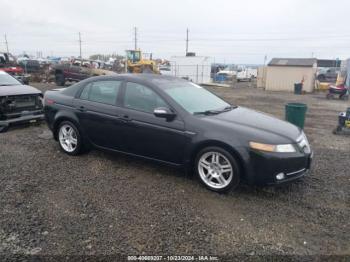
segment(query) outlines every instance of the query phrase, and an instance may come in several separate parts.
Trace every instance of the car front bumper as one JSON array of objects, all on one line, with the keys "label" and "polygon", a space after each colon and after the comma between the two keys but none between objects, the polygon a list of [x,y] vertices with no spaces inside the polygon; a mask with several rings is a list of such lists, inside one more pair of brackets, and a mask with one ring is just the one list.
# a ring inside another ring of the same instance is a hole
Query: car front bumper
[{"label": "car front bumper", "polygon": [[298,179],[308,174],[311,167],[313,156],[313,151],[309,154],[299,153],[267,153],[263,152],[251,151],[249,155],[250,155],[250,165],[248,178],[249,182],[260,185],[275,185],[287,183]]},{"label": "car front bumper", "polygon": [[18,124],[31,123],[37,122],[43,120],[44,120],[44,115],[41,109],[36,111],[32,111],[24,112],[23,111],[21,115],[17,117],[11,118],[4,120],[0,120],[0,132],[2,131],[6,131],[10,126]]}]

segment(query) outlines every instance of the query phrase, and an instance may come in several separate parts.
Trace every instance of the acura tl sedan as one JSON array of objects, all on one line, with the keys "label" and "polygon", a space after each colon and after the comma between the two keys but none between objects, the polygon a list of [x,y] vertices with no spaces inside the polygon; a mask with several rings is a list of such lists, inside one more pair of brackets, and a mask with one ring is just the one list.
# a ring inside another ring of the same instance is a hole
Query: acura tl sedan
[{"label": "acura tl sedan", "polygon": [[61,90],[46,91],[44,98],[44,110],[47,123],[62,150],[69,155],[77,155],[92,147],[123,153],[164,163],[194,171],[200,182],[209,189],[218,192],[222,192],[235,188],[242,180],[256,184],[278,184],[288,182],[303,177],[309,171],[312,158],[312,151],[304,132],[294,125],[260,112],[230,104],[200,86],[185,80],[168,76],[145,74],[93,77]]}]

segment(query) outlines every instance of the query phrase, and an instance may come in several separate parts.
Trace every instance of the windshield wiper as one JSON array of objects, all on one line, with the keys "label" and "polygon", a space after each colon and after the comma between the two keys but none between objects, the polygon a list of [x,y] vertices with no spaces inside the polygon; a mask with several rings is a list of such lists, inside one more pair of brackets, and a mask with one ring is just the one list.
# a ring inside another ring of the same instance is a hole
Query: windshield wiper
[{"label": "windshield wiper", "polygon": [[237,106],[228,106],[222,109],[216,110],[208,110],[200,112],[195,112],[192,114],[197,115],[201,115],[199,114],[208,115],[214,115],[219,114],[225,112],[231,111],[233,109],[237,108]]},{"label": "windshield wiper", "polygon": [[205,110],[207,111],[197,112],[192,113],[195,115],[199,115],[203,114],[204,115],[213,115],[221,113],[219,112],[221,111],[213,110]]},{"label": "windshield wiper", "polygon": [[237,106],[233,106],[231,105],[229,106],[228,106],[221,110],[221,112],[225,112],[230,111],[237,108]]}]

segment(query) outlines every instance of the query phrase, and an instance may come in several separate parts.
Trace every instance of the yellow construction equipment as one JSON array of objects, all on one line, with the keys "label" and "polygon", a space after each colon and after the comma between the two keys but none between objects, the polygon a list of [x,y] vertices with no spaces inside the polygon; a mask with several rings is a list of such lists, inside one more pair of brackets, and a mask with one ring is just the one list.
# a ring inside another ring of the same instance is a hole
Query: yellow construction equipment
[{"label": "yellow construction equipment", "polygon": [[153,73],[158,74],[159,72],[158,68],[155,61],[153,61],[150,55],[150,59],[144,59],[141,51],[139,50],[127,50],[126,52],[127,62],[126,60],[127,66],[127,72],[132,73]]}]

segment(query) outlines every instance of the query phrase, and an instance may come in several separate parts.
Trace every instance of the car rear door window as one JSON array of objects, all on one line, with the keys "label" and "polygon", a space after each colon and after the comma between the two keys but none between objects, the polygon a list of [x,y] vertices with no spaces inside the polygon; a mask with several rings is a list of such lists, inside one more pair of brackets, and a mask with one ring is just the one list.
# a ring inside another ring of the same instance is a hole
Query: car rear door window
[{"label": "car rear door window", "polygon": [[125,107],[149,113],[153,113],[154,109],[158,107],[167,107],[167,105],[161,97],[148,87],[137,83],[128,82],[126,86],[125,96],[124,101],[124,105]]},{"label": "car rear door window", "polygon": [[116,103],[117,98],[118,94],[122,81],[97,81],[89,84],[84,88],[80,96],[80,99],[87,100],[95,102],[103,103],[104,104],[115,105]]}]

